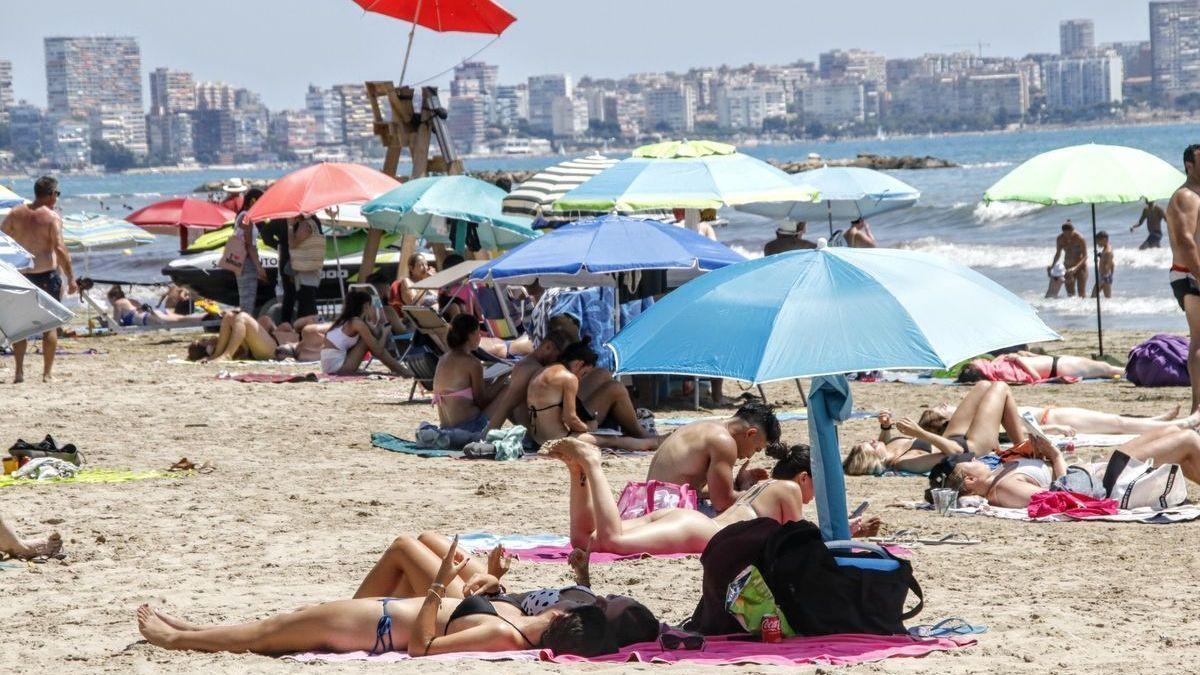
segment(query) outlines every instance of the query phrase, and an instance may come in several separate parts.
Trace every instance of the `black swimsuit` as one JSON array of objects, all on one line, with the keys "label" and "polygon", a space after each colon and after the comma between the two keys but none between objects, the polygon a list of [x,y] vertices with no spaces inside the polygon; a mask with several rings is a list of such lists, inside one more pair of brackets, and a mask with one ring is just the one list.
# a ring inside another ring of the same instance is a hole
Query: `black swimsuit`
[{"label": "black swimsuit", "polygon": [[443,635],[446,635],[450,624],[459,619],[469,616],[480,615],[493,616],[505,622],[515,629],[530,647],[536,646],[517,626],[497,612],[492,602],[481,596],[470,596],[463,599],[450,615],[443,630]]}]

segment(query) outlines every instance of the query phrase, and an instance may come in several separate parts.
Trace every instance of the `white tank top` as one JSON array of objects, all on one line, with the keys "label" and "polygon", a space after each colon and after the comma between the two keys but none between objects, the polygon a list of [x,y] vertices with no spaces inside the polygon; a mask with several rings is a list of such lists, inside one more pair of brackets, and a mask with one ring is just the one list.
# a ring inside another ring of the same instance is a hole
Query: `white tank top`
[{"label": "white tank top", "polygon": [[339,350],[345,352],[355,346],[359,339],[358,335],[352,338],[344,333],[342,326],[338,326],[327,331],[325,338]]},{"label": "white tank top", "polygon": [[1050,466],[1042,460],[1025,458],[1016,461],[1017,467],[1011,471],[1011,473],[1024,475],[1032,479],[1041,487],[1047,489],[1050,487],[1053,481],[1053,475]]}]

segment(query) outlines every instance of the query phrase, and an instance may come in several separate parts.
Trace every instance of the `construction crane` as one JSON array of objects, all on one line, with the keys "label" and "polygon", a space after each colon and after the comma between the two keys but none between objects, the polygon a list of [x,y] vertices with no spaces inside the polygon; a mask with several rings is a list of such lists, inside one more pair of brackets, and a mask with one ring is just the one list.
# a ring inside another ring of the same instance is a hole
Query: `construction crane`
[{"label": "construction crane", "polygon": [[974,43],[965,43],[946,45],[945,48],[957,49],[964,48],[970,48],[977,49],[979,58],[983,58],[984,54],[983,53],[984,47],[989,48],[993,45],[982,40],[980,40]]}]

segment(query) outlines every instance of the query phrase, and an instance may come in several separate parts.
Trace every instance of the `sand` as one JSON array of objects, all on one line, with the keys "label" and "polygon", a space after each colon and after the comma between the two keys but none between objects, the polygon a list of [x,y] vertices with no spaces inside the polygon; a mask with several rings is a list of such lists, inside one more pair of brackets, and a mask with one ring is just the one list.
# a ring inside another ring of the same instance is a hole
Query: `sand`
[{"label": "sand", "polygon": [[[417,459],[370,447],[370,430],[407,434],[431,412],[427,404],[405,404],[407,381],[362,381],[331,384],[245,384],[215,379],[219,366],[168,363],[184,354],[188,335],[150,335],[62,341],[65,349],[97,348],[101,355],[59,357],[54,384],[10,385],[12,357],[0,359],[0,444],[51,435],[82,448],[91,467],[163,469],[182,457],[216,464],[213,474],[129,483],[0,488],[0,511],[26,535],[55,527],[63,533],[68,557],[60,561],[0,572],[0,671],[190,672],[295,672],[307,667],[262,656],[171,652],[147,645],[137,632],[133,610],[148,601],[200,623],[257,619],[313,602],[349,597],[380,553],[401,533],[488,531],[566,534],[566,470],[545,460],[502,463]],[[849,478],[849,503],[869,499],[890,530],[913,528],[932,535],[956,530],[984,540],[975,547],[920,547],[912,562],[927,595],[922,624],[955,615],[991,627],[974,648],[920,659],[897,659],[856,668],[868,672],[1182,672],[1194,670],[1200,656],[1194,575],[1199,566],[1200,523],[1159,526],[1096,523],[1032,524],[981,518],[940,519],[933,514],[886,507],[895,500],[917,498],[924,483],[918,478]],[[592,578],[597,590],[636,596],[670,622],[689,615],[699,592],[700,566],[696,558],[597,565]],[[1142,415],[1157,414],[1189,397],[1184,389],[1140,389],[1123,384],[1028,387],[1017,392],[1021,403],[1078,405]],[[919,406],[961,396],[961,389],[883,384],[854,384],[855,403],[861,408],[916,412]],[[566,669],[557,665],[462,663],[388,666],[389,671],[521,672]],[[569,580],[566,566],[521,564],[511,573],[510,588],[561,584]],[[614,486],[645,475],[648,457],[606,459],[604,468]],[[854,421],[842,431],[843,444],[874,434],[874,421]],[[1092,337],[1082,333],[1049,348],[1057,353],[1089,351]],[[1123,353],[1144,335],[1109,335],[1110,352]],[[782,385],[768,389],[784,406],[798,404],[794,386]],[[804,423],[784,424],[785,441],[807,441]],[[354,663],[323,667],[322,672],[363,671],[374,667]]]}]

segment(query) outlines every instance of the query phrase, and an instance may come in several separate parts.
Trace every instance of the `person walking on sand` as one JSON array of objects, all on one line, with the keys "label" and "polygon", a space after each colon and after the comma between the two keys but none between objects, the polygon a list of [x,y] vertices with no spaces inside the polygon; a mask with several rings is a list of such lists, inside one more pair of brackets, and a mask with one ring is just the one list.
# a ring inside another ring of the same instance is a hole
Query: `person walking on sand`
[{"label": "person walking on sand", "polygon": [[876,248],[877,244],[869,225],[865,219],[860,217],[852,222],[844,234],[845,239],[848,247],[855,248]]},{"label": "person walking on sand", "polygon": [[[69,294],[76,294],[78,287],[72,269],[70,257],[63,239],[61,218],[54,210],[59,195],[58,180],[44,175],[35,182],[33,204],[15,206],[0,225],[0,231],[9,236],[33,256],[33,266],[21,272],[28,280],[58,301],[63,299],[63,279],[65,276]],[[43,333],[43,381],[50,381],[57,347],[57,328]],[[28,344],[26,339],[12,344],[15,362],[14,384],[24,381],[24,359]]]},{"label": "person walking on sand", "polygon": [[1057,264],[1062,256],[1065,267],[1065,286],[1069,297],[1086,297],[1086,288],[1088,279],[1087,256],[1087,243],[1083,236],[1075,230],[1072,222],[1068,219],[1062,226],[1062,231],[1056,240],[1056,249],[1051,265],[1051,269]]},{"label": "person walking on sand", "polygon": [[1147,199],[1138,222],[1130,228],[1131,232],[1136,231],[1144,222],[1147,227],[1147,239],[1139,246],[1139,250],[1161,247],[1162,231],[1162,222],[1165,217],[1165,212],[1157,203]]},{"label": "person walking on sand", "polygon": [[1200,275],[1200,242],[1196,241],[1200,234],[1197,230],[1197,214],[1200,209],[1200,165],[1197,161],[1196,153],[1200,148],[1200,144],[1191,144],[1184,150],[1183,159],[1186,181],[1171,197],[1165,216],[1168,228],[1169,242],[1172,252],[1172,263],[1169,274],[1170,286],[1177,301],[1187,320],[1190,338],[1188,357],[1188,371],[1191,384],[1193,410],[1200,402],[1200,284],[1196,283]]},{"label": "person walking on sand", "polygon": [[1105,298],[1112,298],[1112,286],[1115,269],[1115,257],[1107,231],[1100,231],[1096,236],[1096,244],[1098,251],[1098,265],[1096,282],[1093,288],[1092,297],[1096,297],[1098,293],[1103,293]]}]

